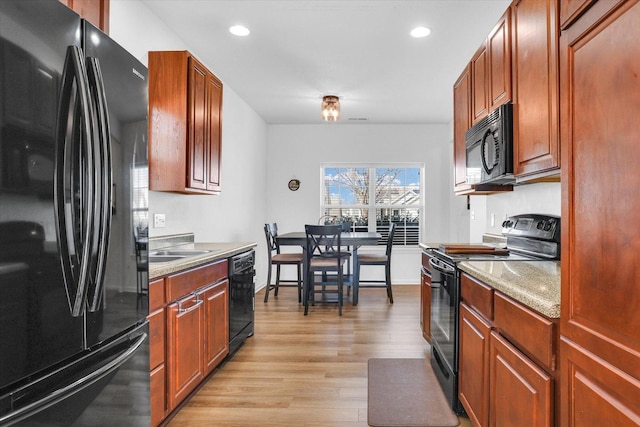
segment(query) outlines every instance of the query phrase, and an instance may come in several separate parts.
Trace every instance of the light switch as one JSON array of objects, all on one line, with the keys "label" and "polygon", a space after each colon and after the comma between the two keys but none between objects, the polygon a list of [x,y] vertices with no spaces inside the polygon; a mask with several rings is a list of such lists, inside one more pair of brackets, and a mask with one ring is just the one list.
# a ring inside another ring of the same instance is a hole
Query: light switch
[{"label": "light switch", "polygon": [[154,227],[157,228],[164,228],[165,226],[165,214],[154,214]]}]

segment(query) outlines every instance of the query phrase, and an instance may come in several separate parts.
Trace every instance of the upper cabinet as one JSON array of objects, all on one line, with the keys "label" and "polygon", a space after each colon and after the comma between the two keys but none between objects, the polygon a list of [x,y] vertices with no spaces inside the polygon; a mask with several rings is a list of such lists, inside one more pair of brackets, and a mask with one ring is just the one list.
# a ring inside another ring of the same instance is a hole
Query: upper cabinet
[{"label": "upper cabinet", "polygon": [[560,162],[559,114],[558,65],[558,5],[556,0],[515,0],[512,4],[512,63],[514,118],[514,174],[518,181],[522,182],[559,174]]},{"label": "upper cabinet", "polygon": [[511,100],[511,58],[510,25],[510,10],[507,10],[477,51],[454,85],[454,190],[457,195],[486,194],[503,191],[511,191],[513,187],[509,185],[471,185],[466,183],[466,132],[476,123],[485,117],[490,111]]},{"label": "upper cabinet", "polygon": [[[640,251],[640,228],[635,226],[640,208],[638,165],[640,161],[640,129],[637,124],[640,105],[638,78],[640,71],[640,4],[636,1],[608,1],[596,1],[562,33],[560,44],[561,124],[562,152],[562,217],[561,358],[562,426],[637,426],[640,419],[640,295],[640,271],[636,265]],[[561,6],[565,17],[565,6],[573,8],[573,2],[563,0]]]},{"label": "upper cabinet", "polygon": [[87,20],[107,34],[109,33],[109,0],[59,0],[70,8]]},{"label": "upper cabinet", "polygon": [[220,180],[222,105],[223,86],[219,79],[187,51],[162,51],[149,53],[149,190],[185,193],[215,194],[221,191]]}]

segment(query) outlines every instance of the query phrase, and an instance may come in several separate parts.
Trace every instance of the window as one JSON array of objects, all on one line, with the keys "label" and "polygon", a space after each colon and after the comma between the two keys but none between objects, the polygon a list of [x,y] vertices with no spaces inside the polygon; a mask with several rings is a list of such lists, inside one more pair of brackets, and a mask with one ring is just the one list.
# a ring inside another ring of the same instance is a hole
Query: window
[{"label": "window", "polygon": [[363,165],[341,166],[325,165],[322,169],[322,197],[321,208],[323,223],[341,223],[353,231],[377,231],[383,236],[381,244],[385,246],[390,222],[396,223],[396,231],[393,244],[407,246],[418,244],[420,233],[420,219],[423,206],[421,172],[423,165],[401,165]]}]

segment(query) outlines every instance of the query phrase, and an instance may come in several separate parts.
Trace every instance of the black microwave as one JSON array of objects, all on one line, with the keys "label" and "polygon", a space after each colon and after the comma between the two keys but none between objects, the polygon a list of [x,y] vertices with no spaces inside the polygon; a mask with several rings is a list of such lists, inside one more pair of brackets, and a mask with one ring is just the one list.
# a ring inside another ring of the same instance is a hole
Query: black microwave
[{"label": "black microwave", "polygon": [[497,108],[466,132],[466,184],[490,184],[500,185],[511,184],[515,182],[513,174],[513,107],[511,103],[506,103]]}]

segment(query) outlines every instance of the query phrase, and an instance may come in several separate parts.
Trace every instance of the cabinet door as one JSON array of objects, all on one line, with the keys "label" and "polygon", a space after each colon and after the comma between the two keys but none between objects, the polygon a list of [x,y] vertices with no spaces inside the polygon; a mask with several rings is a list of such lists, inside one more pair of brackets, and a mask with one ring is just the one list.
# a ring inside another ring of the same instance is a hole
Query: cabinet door
[{"label": "cabinet door", "polygon": [[206,189],[206,180],[209,130],[207,89],[208,83],[208,73],[205,67],[200,64],[194,57],[189,57],[189,95],[188,106],[189,135],[187,143],[187,154],[188,163],[187,167],[188,179],[188,187],[199,189]]},{"label": "cabinet door", "polygon": [[107,34],[109,33],[109,26],[110,4],[110,0],[59,0],[80,15],[83,18],[87,20]]},{"label": "cabinet door", "polygon": [[640,207],[638,166],[640,162],[640,131],[637,125],[640,102],[638,79],[640,72],[640,4],[636,1],[598,1],[564,32],[561,39],[562,133],[562,274],[561,323],[562,425],[573,426],[598,424],[598,420],[606,420],[600,425],[636,425],[640,419],[640,290],[640,271],[637,266],[640,249],[640,228],[626,225],[636,223]]},{"label": "cabinet door", "polygon": [[490,393],[489,426],[513,426],[550,427],[554,425],[553,388],[553,379],[495,331],[490,333],[490,376],[489,381]]},{"label": "cabinet door", "polygon": [[228,289],[229,283],[227,279],[223,281],[212,285],[201,291],[201,298],[204,302],[204,324],[203,328],[204,334],[204,373],[205,375],[212,371],[224,358],[229,353],[229,310]]},{"label": "cabinet door", "polygon": [[489,112],[503,104],[511,100],[511,43],[510,36],[511,16],[510,9],[507,10],[487,38],[488,64],[488,74]]},{"label": "cabinet door", "polygon": [[207,79],[208,113],[208,128],[207,179],[206,188],[211,191],[218,192],[221,190],[221,151],[222,143],[221,139],[222,119],[222,95],[223,91],[221,82],[214,76],[209,74]]},{"label": "cabinet door", "polygon": [[470,65],[467,65],[462,73],[454,85],[454,148],[454,185],[457,189],[462,186],[466,186],[466,147],[465,142],[467,130],[471,127],[471,84]]},{"label": "cabinet door", "polygon": [[520,178],[531,175],[530,179],[559,168],[559,130],[558,126],[559,116],[558,107],[559,103],[558,80],[558,47],[557,0],[517,0],[512,3],[512,24],[513,40],[512,44],[514,116],[514,175]]},{"label": "cabinet door", "polygon": [[168,405],[169,411],[173,410],[200,382],[203,378],[203,353],[202,349],[203,337],[203,317],[204,313],[203,302],[198,296],[192,294],[172,304],[167,307],[168,318],[167,361]]},{"label": "cabinet door", "polygon": [[459,394],[460,400],[474,426],[489,426],[489,368],[490,364],[489,355],[489,337],[491,329],[491,325],[464,303],[460,303],[460,343],[459,376]]},{"label": "cabinet door", "polygon": [[151,425],[155,427],[159,425],[164,418],[166,413],[166,398],[165,365],[161,364],[150,373],[150,395],[151,417]]},{"label": "cabinet door", "polygon": [[486,40],[475,54],[471,60],[472,88],[472,123],[475,124],[488,114],[489,101],[488,100],[487,73],[488,69],[487,60]]}]

